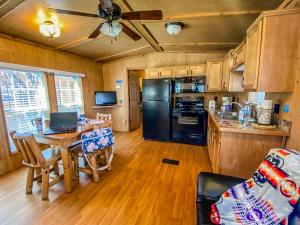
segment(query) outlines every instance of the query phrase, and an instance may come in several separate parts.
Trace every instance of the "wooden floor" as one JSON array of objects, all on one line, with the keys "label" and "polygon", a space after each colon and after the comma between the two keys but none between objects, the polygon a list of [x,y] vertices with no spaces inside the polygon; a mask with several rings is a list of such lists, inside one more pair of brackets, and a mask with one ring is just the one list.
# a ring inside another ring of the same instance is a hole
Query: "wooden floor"
[{"label": "wooden floor", "polygon": [[[112,171],[102,173],[100,183],[93,183],[86,174],[80,174],[80,182],[74,183],[74,191],[68,195],[64,191],[63,182],[51,187],[49,195],[49,201],[41,201],[40,186],[35,183],[32,195],[25,195],[25,184],[26,170],[23,168],[6,175],[0,177],[0,225],[11,224],[15,225],[30,224],[83,224],[122,225],[133,224],[192,225],[196,224],[196,208],[195,204],[196,184],[196,176],[201,171],[210,171],[210,166],[206,148],[189,145],[148,141],[143,141],[140,129],[130,133],[116,133],[116,155],[113,162]],[[180,166],[169,165],[161,163],[162,158],[168,158],[180,160]]]}]

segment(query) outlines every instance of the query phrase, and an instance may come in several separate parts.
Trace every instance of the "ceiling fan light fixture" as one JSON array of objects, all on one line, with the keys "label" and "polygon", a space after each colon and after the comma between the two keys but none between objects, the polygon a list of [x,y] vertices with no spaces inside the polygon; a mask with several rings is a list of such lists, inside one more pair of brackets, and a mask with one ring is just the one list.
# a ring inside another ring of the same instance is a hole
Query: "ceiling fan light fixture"
[{"label": "ceiling fan light fixture", "polygon": [[52,21],[47,20],[40,24],[39,29],[40,33],[44,36],[50,38],[56,38],[60,36],[61,32],[60,27]]},{"label": "ceiling fan light fixture", "polygon": [[181,22],[169,22],[165,24],[165,26],[167,30],[167,31],[169,34],[174,36],[179,34],[183,28],[184,26],[185,25]]},{"label": "ceiling fan light fixture", "polygon": [[61,32],[61,31],[57,16],[53,14],[47,18],[46,14],[41,10],[39,10],[38,14],[39,28],[39,32],[44,36],[50,38],[56,38],[60,36]]},{"label": "ceiling fan light fixture", "polygon": [[100,29],[101,33],[102,33],[108,36],[115,37],[119,35],[122,30],[122,25],[119,23],[115,21],[110,22],[112,23],[108,22],[103,23],[103,24]]}]

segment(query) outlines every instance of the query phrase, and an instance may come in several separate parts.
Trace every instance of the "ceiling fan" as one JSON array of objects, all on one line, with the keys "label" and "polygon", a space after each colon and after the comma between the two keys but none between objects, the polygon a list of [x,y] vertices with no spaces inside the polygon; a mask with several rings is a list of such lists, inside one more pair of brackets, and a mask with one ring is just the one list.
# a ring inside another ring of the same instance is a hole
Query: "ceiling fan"
[{"label": "ceiling fan", "polygon": [[102,22],[92,33],[89,38],[93,39],[98,37],[102,33],[113,37],[118,36],[121,31],[122,31],[131,38],[136,41],[142,37],[134,31],[123,22],[118,22],[119,19],[126,20],[162,20],[162,11],[160,10],[141,11],[125,12],[121,13],[121,8],[116,4],[111,1],[113,0],[99,0],[98,10],[100,15],[74,11],[59,9],[49,8],[49,11],[56,12],[56,13],[80,16],[97,18],[101,18],[105,19],[105,22]]}]

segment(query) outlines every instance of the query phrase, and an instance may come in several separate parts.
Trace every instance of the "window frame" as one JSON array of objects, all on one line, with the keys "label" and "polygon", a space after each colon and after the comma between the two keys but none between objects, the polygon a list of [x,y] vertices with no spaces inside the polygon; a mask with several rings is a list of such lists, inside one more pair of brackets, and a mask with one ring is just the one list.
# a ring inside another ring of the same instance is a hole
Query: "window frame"
[{"label": "window frame", "polygon": [[[1,118],[0,124],[3,123],[3,127],[0,133],[1,136],[1,132],[4,132],[5,140],[6,148],[5,150],[7,150],[10,156],[15,156],[19,154],[18,149],[12,150],[10,143],[10,137],[8,133],[8,129],[5,112],[1,87],[0,88],[0,106],[1,114],[0,112],[1,117],[0,120]],[[42,77],[46,95],[47,103],[48,103],[49,115],[50,116],[51,111],[51,107],[49,93],[47,77],[48,75],[46,72],[42,71],[31,70],[16,68],[17,69],[13,68],[9,67],[10,68],[0,67],[0,70],[7,70],[24,72],[38,73],[42,74],[45,77]],[[2,157],[1,151],[0,150],[0,160]]]},{"label": "window frame", "polygon": [[56,96],[55,100],[56,102],[57,112],[65,112],[59,110],[58,97],[56,83],[56,77],[77,78],[80,80],[79,84],[81,95],[81,99],[82,105],[79,114],[85,114],[85,103],[83,93],[83,83],[82,76],[74,75],[68,75],[56,73],[52,75],[54,76],[54,83],[55,89],[54,91]]}]

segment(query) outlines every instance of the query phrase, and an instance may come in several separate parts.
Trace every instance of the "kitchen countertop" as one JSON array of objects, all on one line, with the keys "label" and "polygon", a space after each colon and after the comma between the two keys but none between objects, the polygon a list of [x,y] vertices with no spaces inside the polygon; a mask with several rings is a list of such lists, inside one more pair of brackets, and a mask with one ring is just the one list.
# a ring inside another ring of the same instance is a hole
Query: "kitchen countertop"
[{"label": "kitchen countertop", "polygon": [[256,127],[251,126],[251,124],[247,126],[242,126],[239,122],[238,120],[234,120],[222,119],[212,111],[208,110],[209,116],[217,127],[220,132],[242,133],[247,134],[257,134],[275,136],[286,136],[284,137],[290,136],[290,135],[289,131],[278,128],[272,129],[273,130],[254,128]]}]

